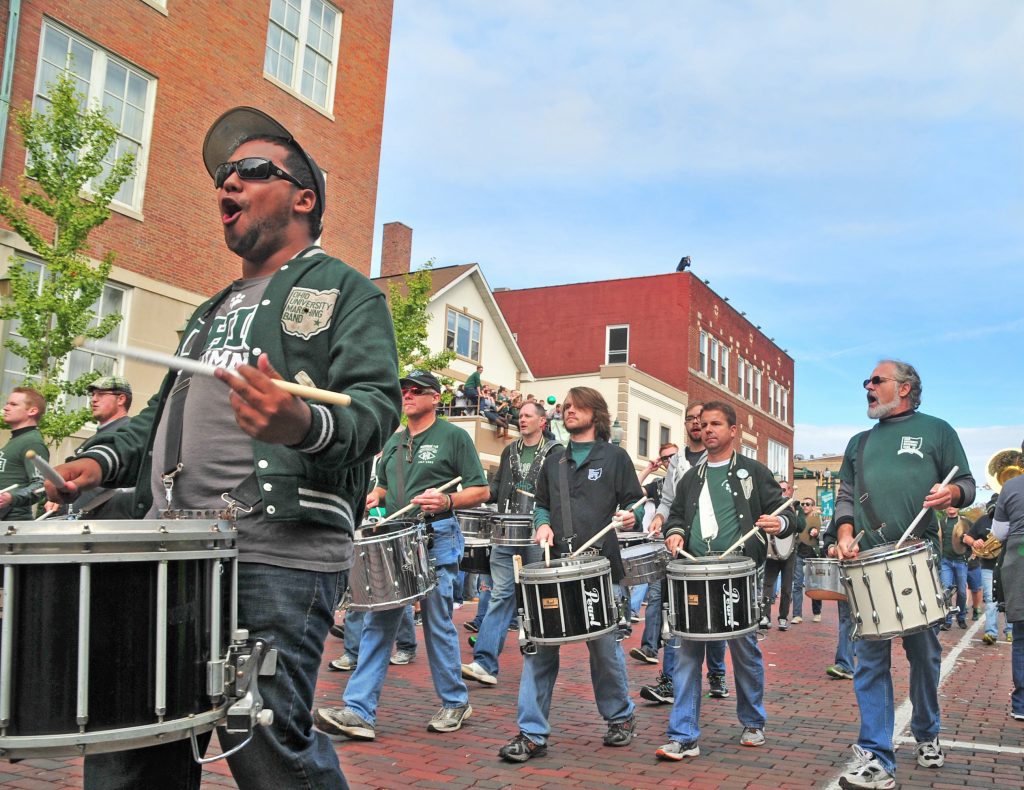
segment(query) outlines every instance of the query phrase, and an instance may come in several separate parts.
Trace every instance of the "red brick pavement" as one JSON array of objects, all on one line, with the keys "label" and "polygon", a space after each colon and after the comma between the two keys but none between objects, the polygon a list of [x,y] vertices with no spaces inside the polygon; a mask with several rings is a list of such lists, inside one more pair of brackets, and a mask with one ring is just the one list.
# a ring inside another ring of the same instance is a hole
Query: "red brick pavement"
[{"label": "red brick pavement", "polygon": [[[497,759],[497,749],[516,732],[515,707],[522,661],[511,634],[497,688],[469,683],[474,713],[461,731],[448,735],[428,733],[425,725],[439,706],[423,654],[408,666],[391,667],[381,701],[375,742],[338,741],[337,748],[349,783],[358,788],[461,788],[546,790],[550,788],[793,788],[828,787],[846,766],[859,721],[851,681],[830,680],[822,671],[833,659],[836,623],[835,606],[827,604],[823,623],[803,622],[783,634],[772,628],[762,645],[767,671],[767,745],[756,749],[739,747],[734,698],[703,701],[701,757],[681,763],[658,762],[653,751],[663,743],[668,709],[638,700],[638,733],[631,747],[615,749],[601,745],[605,727],[592,700],[585,645],[562,647],[561,671],[552,708],[553,733],[548,755],[514,767]],[[980,629],[972,629],[972,640],[959,656],[942,689],[943,741],[957,741],[941,770],[918,768],[910,745],[898,753],[900,786],[904,788],[1020,788],[1024,783],[1024,725],[1007,718],[1010,644],[982,645]],[[46,790],[81,787],[81,760],[33,760],[12,764],[0,762],[0,787]],[[341,653],[341,642],[329,637],[316,703],[338,705],[349,674],[326,671],[326,662]],[[659,669],[627,658],[631,691],[653,681]],[[892,652],[897,704],[907,696],[906,662],[898,643]],[[204,787],[235,788],[225,764],[213,763],[205,774]],[[456,612],[465,661],[472,660],[461,625],[475,614],[471,604]],[[940,636],[947,654],[968,632],[955,629]],[[626,650],[639,644],[639,628],[625,644]],[[1017,750],[1005,753],[976,748],[973,744]]]}]

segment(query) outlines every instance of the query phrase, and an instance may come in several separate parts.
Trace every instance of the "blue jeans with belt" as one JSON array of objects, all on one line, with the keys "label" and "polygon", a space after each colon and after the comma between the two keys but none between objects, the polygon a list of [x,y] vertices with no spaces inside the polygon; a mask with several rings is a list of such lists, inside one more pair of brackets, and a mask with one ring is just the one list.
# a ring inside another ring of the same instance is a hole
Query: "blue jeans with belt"
[{"label": "blue jeans with belt", "polygon": [[[421,599],[421,613],[423,621],[423,637],[433,684],[444,708],[462,707],[468,704],[468,690],[461,676],[461,662],[457,631],[452,621],[453,603],[453,586],[458,573],[458,563],[464,549],[464,540],[456,518],[448,518],[433,522],[433,546],[428,553],[436,572],[437,585]],[[374,725],[379,700],[390,661],[391,649],[404,613],[404,608],[367,612],[364,622],[358,663],[345,689],[344,702],[366,721]]]},{"label": "blue jeans with belt", "polygon": [[[272,787],[282,790],[294,788],[340,790],[348,787],[330,739],[314,728],[311,713],[325,639],[333,619],[333,608],[347,584],[347,572],[317,572],[242,562],[238,566],[238,624],[253,636],[268,640],[278,651],[276,675],[257,679],[265,707],[275,712],[273,725],[254,728],[252,741],[227,760],[238,787],[244,790]],[[84,787],[88,790],[177,790],[199,788],[203,768],[193,761],[189,738],[154,747],[85,757]],[[218,733],[224,751],[240,743],[243,736],[229,735],[221,728]],[[209,736],[200,739],[204,750]]]}]

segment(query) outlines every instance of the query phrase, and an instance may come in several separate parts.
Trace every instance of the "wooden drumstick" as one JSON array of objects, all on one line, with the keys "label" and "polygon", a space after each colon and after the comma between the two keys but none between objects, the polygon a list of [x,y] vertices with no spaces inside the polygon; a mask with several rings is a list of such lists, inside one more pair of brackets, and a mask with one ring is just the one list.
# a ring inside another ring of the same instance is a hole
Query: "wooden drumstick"
[{"label": "wooden drumstick", "polygon": [[[610,530],[614,529],[617,523],[614,518],[608,525],[601,530],[585,543],[577,550],[571,553],[569,557],[576,557],[582,552],[590,547],[597,542]],[[647,497],[645,496],[629,507],[622,510],[625,512],[630,512],[642,505],[647,501]]]},{"label": "wooden drumstick", "polygon": [[32,461],[40,475],[55,486],[59,492],[67,492],[66,482],[62,476],[44,459],[31,449],[26,451],[25,458]]},{"label": "wooden drumstick", "polygon": [[516,488],[514,492],[522,494],[531,498],[535,498],[535,494],[524,490],[520,488]]},{"label": "wooden drumstick", "polygon": [[[911,535],[918,524],[931,508],[924,507],[910,525],[895,545],[895,549],[899,549],[907,539]],[[948,485],[959,470],[958,466],[954,466],[947,476],[939,485],[942,486]]]},{"label": "wooden drumstick", "polygon": [[[755,526],[747,533],[726,550],[721,556],[725,556],[741,546],[749,539],[758,532],[760,528]],[[768,515],[772,517],[778,516],[793,503],[797,497],[791,497],[778,508]]]},{"label": "wooden drumstick", "polygon": [[[418,505],[411,503],[378,522],[374,529],[379,528],[379,526],[420,506]],[[444,491],[461,482],[462,477],[460,476],[436,488],[437,491]]]},{"label": "wooden drumstick", "polygon": [[[214,376],[218,366],[202,363],[190,358],[177,356],[147,349],[132,348],[101,340],[93,340],[86,346],[85,338],[76,338],[76,345],[92,350],[129,357],[138,361],[173,370],[183,371],[196,375]],[[346,406],[351,405],[351,397],[346,394],[300,384],[280,379],[270,379],[275,386],[297,397],[303,398],[333,405]],[[223,368],[234,375],[239,375],[236,371]]]},{"label": "wooden drumstick", "polygon": [[550,567],[550,542],[545,540],[542,544],[544,552],[545,562],[545,567]]}]

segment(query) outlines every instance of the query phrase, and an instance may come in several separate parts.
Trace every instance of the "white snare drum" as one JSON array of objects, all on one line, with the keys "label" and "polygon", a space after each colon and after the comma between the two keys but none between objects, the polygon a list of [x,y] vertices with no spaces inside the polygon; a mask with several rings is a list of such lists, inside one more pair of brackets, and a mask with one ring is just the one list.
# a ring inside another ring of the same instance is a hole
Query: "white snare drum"
[{"label": "white snare drum", "polygon": [[461,532],[466,540],[482,541],[489,542],[491,537],[491,518],[495,512],[485,509],[464,509],[455,511]]},{"label": "white snare drum", "polygon": [[535,545],[533,537],[535,533],[532,514],[491,514],[491,539],[494,545],[527,547]]},{"label": "white snare drum", "polygon": [[575,558],[552,559],[549,567],[543,562],[527,564],[520,569],[518,590],[521,597],[521,622],[527,643],[544,644],[561,644],[595,639],[616,629],[619,617],[612,581],[610,562],[605,557],[582,556]]},{"label": "white snare drum", "polygon": [[651,542],[649,537],[646,533],[640,532],[631,531],[627,532],[618,532],[616,533],[620,549],[633,546],[649,543]]},{"label": "white snare drum", "polygon": [[8,759],[77,756],[155,745],[209,731],[226,717],[233,699],[231,662],[237,621],[237,531],[222,513],[205,518],[10,522],[0,525],[0,561],[3,567],[4,616],[0,630],[0,756]]},{"label": "white snare drum", "polygon": [[759,609],[756,590],[754,561],[750,558],[736,555],[722,556],[709,556],[694,560],[680,559],[672,560],[667,567],[668,593],[666,602],[668,627],[671,632],[685,639],[703,641],[730,639],[754,632],[757,627]]},{"label": "white snare drum", "polygon": [[804,558],[804,582],[805,594],[813,600],[823,600],[846,601],[847,595],[842,583],[839,561],[834,559],[822,558]]},{"label": "white snare drum", "polygon": [[626,586],[632,586],[659,581],[665,577],[666,569],[671,557],[663,543],[647,542],[621,548],[620,552],[625,574],[620,583]]},{"label": "white snare drum", "polygon": [[373,611],[400,608],[419,600],[436,585],[435,574],[429,563],[426,545],[417,522],[395,520],[381,524],[379,532],[369,528],[357,530],[355,538],[355,558],[349,577],[350,608],[356,611]]},{"label": "white snare drum", "polygon": [[918,540],[906,543],[897,551],[894,542],[861,552],[856,559],[841,562],[841,578],[846,591],[855,625],[852,639],[883,640],[915,633],[938,624],[945,619],[948,607],[938,573],[938,562],[930,543]]}]

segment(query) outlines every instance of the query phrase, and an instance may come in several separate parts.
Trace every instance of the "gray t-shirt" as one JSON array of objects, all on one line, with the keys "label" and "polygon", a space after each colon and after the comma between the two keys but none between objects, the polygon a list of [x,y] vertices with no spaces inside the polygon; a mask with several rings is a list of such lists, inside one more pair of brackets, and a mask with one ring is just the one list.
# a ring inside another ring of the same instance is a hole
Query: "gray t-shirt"
[{"label": "gray t-shirt", "polygon": [[[230,404],[228,386],[211,376],[194,375],[181,382],[180,373],[154,438],[152,491],[154,505],[147,517],[156,517],[158,511],[168,507],[166,492],[161,477],[166,461],[168,411],[177,396],[185,397],[180,457],[183,468],[175,479],[170,506],[175,509],[217,510],[227,506],[221,495],[233,490],[253,473],[253,439],[238,426]],[[239,560],[325,572],[351,568],[353,553],[352,539],[346,532],[323,525],[266,521],[261,502],[256,502],[251,512],[238,511]],[[270,276],[233,282],[231,293],[219,305],[199,361],[233,370],[250,359],[250,349],[246,341]],[[183,354],[189,354],[195,334],[183,344]]]}]

